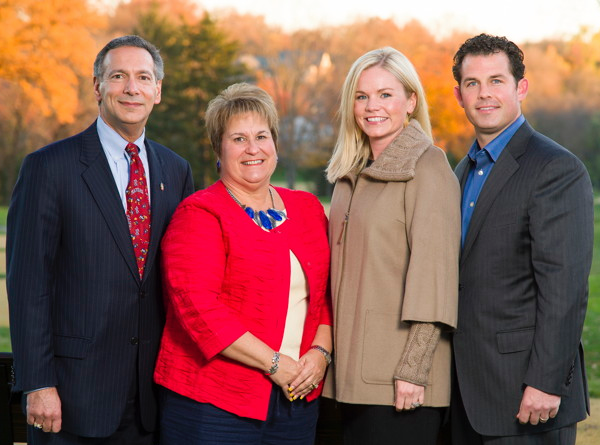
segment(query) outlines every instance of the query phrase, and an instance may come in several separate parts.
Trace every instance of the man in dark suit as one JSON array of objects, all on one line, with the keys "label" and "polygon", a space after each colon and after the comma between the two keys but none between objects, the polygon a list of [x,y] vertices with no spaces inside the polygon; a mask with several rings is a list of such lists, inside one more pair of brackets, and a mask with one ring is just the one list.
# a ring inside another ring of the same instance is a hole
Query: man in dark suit
[{"label": "man in dark suit", "polygon": [[145,125],[154,105],[160,103],[163,72],[163,63],[157,48],[136,35],[111,40],[99,53],[94,64],[94,92],[99,105],[99,117],[86,131],[33,152],[24,160],[9,208],[7,242],[7,282],[17,391],[23,391],[28,425],[28,442],[35,444],[153,444],[157,415],[153,371],[164,320],[159,262],[159,243],[170,218],[179,202],[193,191],[191,171],[186,161],[165,147],[145,138]]},{"label": "man in dark suit", "polygon": [[482,34],[465,41],[454,57],[455,96],[475,129],[476,139],[467,155],[455,168],[463,190],[458,329],[454,336],[455,368],[452,410],[453,442],[457,445],[575,444],[576,424],[586,417],[589,407],[581,338],[587,303],[588,277],[591,265],[593,240],[593,200],[591,183],[585,167],[575,156],[560,145],[532,129],[521,114],[521,103],[528,93],[528,81],[524,77],[523,52],[506,38]]}]

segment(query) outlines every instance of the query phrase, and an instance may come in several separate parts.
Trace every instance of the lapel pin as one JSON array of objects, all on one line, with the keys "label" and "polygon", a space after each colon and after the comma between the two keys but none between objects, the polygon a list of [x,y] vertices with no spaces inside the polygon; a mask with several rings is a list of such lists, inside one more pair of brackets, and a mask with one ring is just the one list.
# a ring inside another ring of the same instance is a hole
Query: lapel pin
[{"label": "lapel pin", "polygon": [[161,181],[160,186],[160,190],[163,191],[164,191],[165,188],[163,183]]}]

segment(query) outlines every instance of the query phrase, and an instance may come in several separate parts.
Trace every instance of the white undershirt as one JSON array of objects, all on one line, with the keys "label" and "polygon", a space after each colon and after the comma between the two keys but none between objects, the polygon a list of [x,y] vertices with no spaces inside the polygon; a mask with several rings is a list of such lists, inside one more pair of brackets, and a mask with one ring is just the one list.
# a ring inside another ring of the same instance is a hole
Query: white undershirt
[{"label": "white undershirt", "polygon": [[297,360],[300,354],[300,348],[308,307],[308,297],[309,291],[308,284],[303,270],[296,256],[290,251],[290,286],[288,310],[286,318],[284,334],[280,351],[281,352]]}]

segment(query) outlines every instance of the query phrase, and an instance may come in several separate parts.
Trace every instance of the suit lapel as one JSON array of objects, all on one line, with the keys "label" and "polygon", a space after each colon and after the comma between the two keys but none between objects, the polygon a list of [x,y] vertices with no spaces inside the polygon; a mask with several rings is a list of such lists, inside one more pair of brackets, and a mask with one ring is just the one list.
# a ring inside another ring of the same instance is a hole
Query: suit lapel
[{"label": "suit lapel", "polygon": [[[471,248],[495,200],[511,177],[519,168],[519,164],[517,160],[526,150],[527,142],[533,131],[526,121],[514,135],[500,155],[485,183],[477,200],[476,206],[471,219],[468,231],[466,235],[460,261],[462,263],[468,255]],[[461,186],[463,190],[467,175],[466,167],[462,165],[462,178],[460,175]],[[463,163],[462,161],[457,168],[456,174],[459,175],[459,168]]]},{"label": "suit lapel", "polygon": [[114,179],[101,145],[96,128],[96,122],[83,133],[84,141],[80,161],[88,167],[81,175],[87,185],[107,224],[115,241],[134,277],[139,280],[139,276],[126,216],[115,183]]},{"label": "suit lapel", "polygon": [[145,145],[146,145],[150,170],[151,215],[151,234],[149,250],[144,274],[144,278],[148,276],[149,272],[153,268],[157,253],[159,249],[163,230],[166,222],[167,212],[166,203],[164,197],[164,189],[168,185],[165,177],[164,170],[163,161],[155,147],[155,143],[147,139]]},{"label": "suit lapel", "polygon": [[466,155],[458,164],[455,169],[455,173],[460,183],[461,188],[461,192],[464,192],[464,187],[468,176],[469,168],[471,164],[470,158]]}]

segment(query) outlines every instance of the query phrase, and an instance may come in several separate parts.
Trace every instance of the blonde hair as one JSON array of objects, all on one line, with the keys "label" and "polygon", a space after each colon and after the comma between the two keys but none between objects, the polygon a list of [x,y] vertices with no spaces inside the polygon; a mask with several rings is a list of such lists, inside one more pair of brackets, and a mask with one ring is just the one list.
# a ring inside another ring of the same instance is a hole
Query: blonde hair
[{"label": "blonde hair", "polygon": [[205,116],[205,123],[212,148],[219,157],[221,154],[221,148],[222,138],[229,120],[234,116],[247,113],[256,113],[266,121],[277,150],[278,130],[278,114],[273,100],[267,92],[256,86],[245,83],[237,83],[231,85],[222,91],[213,99],[209,102]]},{"label": "blonde hair", "polygon": [[394,48],[386,47],[368,52],[357,59],[351,67],[343,84],[341,95],[341,101],[338,113],[340,121],[339,134],[330,160],[326,170],[328,182],[334,183],[336,180],[354,170],[363,168],[366,164],[371,152],[368,136],[360,128],[356,122],[354,115],[354,102],[359,78],[366,69],[376,66],[383,68],[395,76],[403,86],[408,97],[414,93],[416,97],[416,104],[415,108],[408,118],[417,120],[426,134],[432,139],[430,122],[425,94],[416,70],[408,58]]}]

